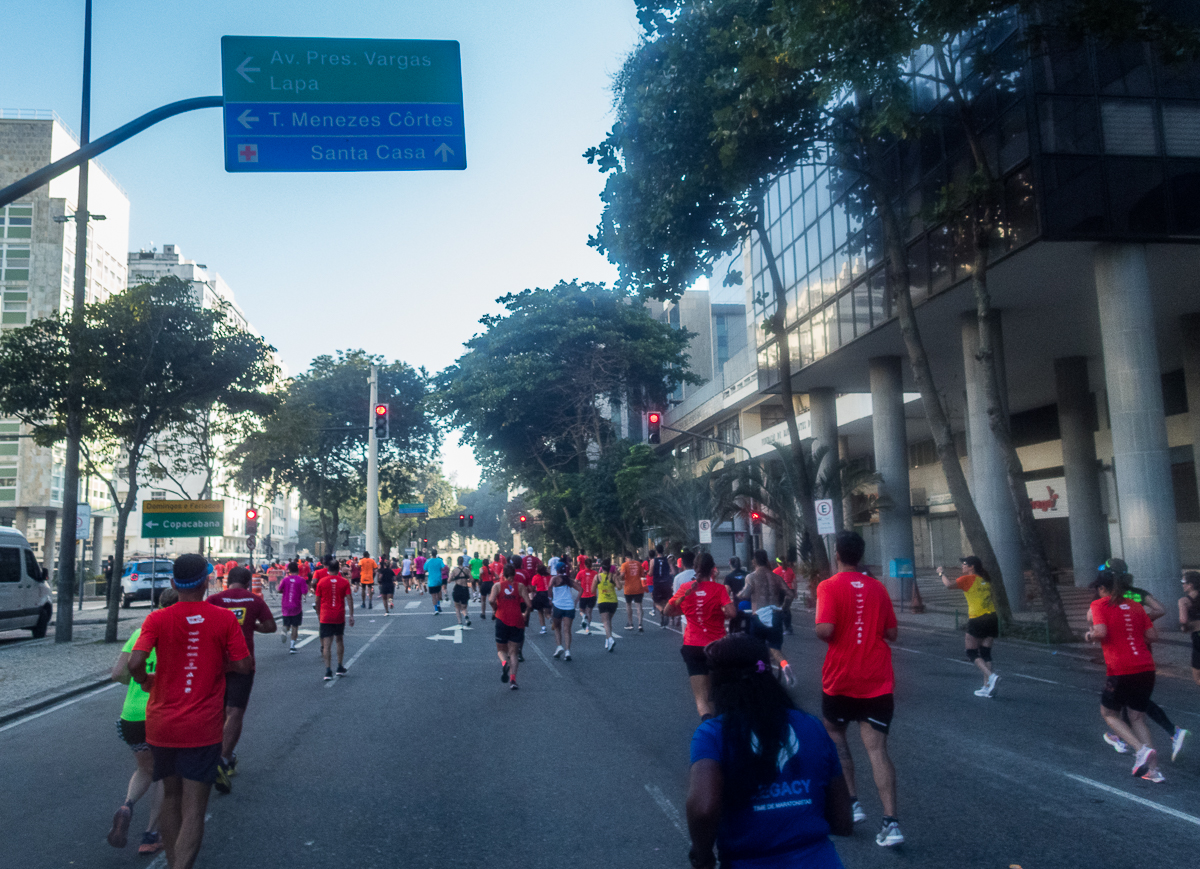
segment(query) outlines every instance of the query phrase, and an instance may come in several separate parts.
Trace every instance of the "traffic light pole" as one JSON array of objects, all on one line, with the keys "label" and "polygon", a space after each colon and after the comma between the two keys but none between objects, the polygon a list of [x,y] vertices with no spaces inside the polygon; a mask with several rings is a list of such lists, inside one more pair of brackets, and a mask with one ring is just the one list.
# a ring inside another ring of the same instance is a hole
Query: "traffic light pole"
[{"label": "traffic light pole", "polygon": [[378,458],[379,442],[376,430],[375,409],[378,402],[378,367],[372,364],[369,377],[370,392],[369,413],[371,417],[369,424],[366,514],[366,550],[378,559],[380,555],[378,550],[379,502]]}]

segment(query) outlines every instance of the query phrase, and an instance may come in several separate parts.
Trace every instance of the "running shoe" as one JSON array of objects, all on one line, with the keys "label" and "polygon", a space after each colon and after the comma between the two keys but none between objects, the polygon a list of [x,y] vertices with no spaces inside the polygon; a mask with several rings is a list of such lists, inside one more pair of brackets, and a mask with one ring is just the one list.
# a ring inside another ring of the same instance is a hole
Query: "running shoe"
[{"label": "running shoe", "polygon": [[1119,754],[1127,754],[1130,750],[1127,744],[1117,735],[1110,732],[1106,732],[1103,737],[1104,741],[1112,747]]},{"label": "running shoe", "polygon": [[563,646],[560,645],[556,647],[552,657],[557,658],[565,651]]},{"label": "running shoe", "polygon": [[333,678],[333,674],[332,670],[327,668],[326,672],[324,676],[324,681],[331,681]]},{"label": "running shoe", "polygon": [[568,662],[572,660],[571,656],[571,652],[569,650],[565,650],[564,661]]},{"label": "running shoe", "polygon": [[468,617],[465,622],[465,626],[470,627],[471,625],[471,621]]},{"label": "running shoe", "polygon": [[164,848],[160,835],[156,832],[148,832],[144,833],[138,849],[138,854],[142,856],[149,856],[157,853]]},{"label": "running shoe", "polygon": [[214,782],[214,786],[217,791],[222,794],[227,794],[231,793],[231,785],[230,768],[223,761],[219,761],[217,768],[216,778]]},{"label": "running shoe", "polygon": [[643,625],[641,624],[639,624],[637,628],[638,633],[639,632],[643,632]]},{"label": "running shoe", "polygon": [[1190,731],[1176,726],[1172,742],[1172,751],[1171,760],[1174,761],[1182,748],[1184,740]]},{"label": "running shoe", "polygon": [[896,820],[888,820],[884,822],[880,831],[875,838],[878,845],[886,847],[892,847],[903,843],[905,840],[903,835]]},{"label": "running shoe", "polygon": [[986,685],[977,689],[973,692],[975,696],[985,698],[989,696],[987,687]]},{"label": "running shoe", "polygon": [[343,676],[347,675],[347,669],[343,665],[339,665],[336,670],[336,675]]},{"label": "running shoe", "polygon": [[524,663],[525,661],[523,654],[524,653],[519,651],[518,654],[518,663]]},{"label": "running shoe", "polygon": [[852,807],[853,822],[856,823],[861,822],[866,820],[866,814],[858,800],[853,800],[851,809]]},{"label": "running shoe", "polygon": [[516,682],[513,680],[510,684],[510,689],[513,690],[518,690],[518,686]]},{"label": "running shoe", "polygon": [[281,643],[286,644],[288,640],[288,635],[285,629],[285,632],[281,633]]},{"label": "running shoe", "polygon": [[633,624],[629,624],[624,627],[625,630],[633,630],[634,628]]},{"label": "running shoe", "polygon": [[590,635],[590,630],[589,626],[585,623],[583,630],[582,629],[582,634],[586,635]]},{"label": "running shoe", "polygon": [[987,692],[986,697],[995,697],[995,694],[998,681],[1000,677],[994,673],[988,677],[986,688]]},{"label": "running shoe", "polygon": [[124,848],[127,843],[127,837],[132,815],[131,807],[126,804],[122,804],[113,816],[112,828],[108,834],[107,840],[110,845],[116,848]]},{"label": "running shoe", "polygon": [[508,662],[504,661],[502,664],[501,681],[503,683],[509,683],[509,678],[510,666]]},{"label": "running shoe", "polygon": [[1156,757],[1156,751],[1148,745],[1143,745],[1137,752],[1132,772],[1133,776],[1140,776],[1147,772]]},{"label": "running shoe", "polygon": [[784,663],[781,669],[781,672],[785,682],[788,687],[792,687],[797,683],[792,669],[788,663]]},{"label": "running shoe", "polygon": [[540,635],[543,635],[547,633],[547,630],[545,626],[542,626],[539,632]]},{"label": "running shoe", "polygon": [[1158,768],[1157,769],[1149,770],[1141,776],[1142,779],[1156,783],[1161,783],[1165,781],[1165,777]]},{"label": "running shoe", "polygon": [[289,654],[296,654],[298,653],[298,649],[294,646],[291,646],[289,650]]}]

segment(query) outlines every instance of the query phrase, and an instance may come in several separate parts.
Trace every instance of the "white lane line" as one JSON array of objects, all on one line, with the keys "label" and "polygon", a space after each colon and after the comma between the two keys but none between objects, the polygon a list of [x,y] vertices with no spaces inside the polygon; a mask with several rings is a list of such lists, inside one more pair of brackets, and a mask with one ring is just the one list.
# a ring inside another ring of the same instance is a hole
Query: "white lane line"
[{"label": "white lane line", "polygon": [[297,649],[302,648],[319,637],[319,631],[305,630],[301,629],[298,633],[305,635],[304,639],[299,641],[296,646]]},{"label": "white lane line", "polygon": [[656,786],[646,783],[645,788],[655,802],[683,837],[687,839],[688,835],[684,827],[680,813],[667,797],[662,793],[661,789]]},{"label": "white lane line", "polygon": [[552,673],[558,678],[562,678],[561,673],[552,665],[550,661],[536,644],[530,644],[530,648],[538,655]]},{"label": "white lane line", "polygon": [[57,711],[117,687],[119,683],[113,682],[63,702],[11,722],[0,727],[0,733],[28,722]]},{"label": "white lane line", "polygon": [[411,610],[419,608],[421,605],[421,601],[411,601],[405,604],[405,610]]},{"label": "white lane line", "polygon": [[1063,683],[1056,681],[1019,673],[1007,673],[1004,674],[1048,684],[1058,685],[1062,685]]},{"label": "white lane line", "polygon": [[1115,795],[1195,825],[1200,827],[1200,817],[1193,816],[1158,803],[1090,779],[1085,777],[1069,773],[1064,773],[1067,777],[1111,794]]},{"label": "white lane line", "polygon": [[[345,665],[346,669],[349,670],[357,660],[376,639],[393,623],[387,622],[357,651]],[[330,688],[336,683],[337,679],[325,683],[323,687]]]}]

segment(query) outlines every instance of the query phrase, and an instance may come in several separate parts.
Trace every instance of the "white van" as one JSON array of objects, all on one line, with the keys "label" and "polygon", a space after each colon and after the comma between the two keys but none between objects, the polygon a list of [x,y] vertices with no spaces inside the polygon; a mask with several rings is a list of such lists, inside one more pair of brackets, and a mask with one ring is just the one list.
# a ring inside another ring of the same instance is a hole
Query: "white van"
[{"label": "white van", "polygon": [[24,535],[12,528],[0,526],[0,630],[29,629],[35,638],[44,637],[52,616],[51,590],[43,571]]}]

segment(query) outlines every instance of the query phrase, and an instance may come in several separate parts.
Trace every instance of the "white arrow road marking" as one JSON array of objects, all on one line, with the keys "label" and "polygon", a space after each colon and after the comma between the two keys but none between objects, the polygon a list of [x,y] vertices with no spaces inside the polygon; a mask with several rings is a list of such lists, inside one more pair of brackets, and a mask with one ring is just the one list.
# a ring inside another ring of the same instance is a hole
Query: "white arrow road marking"
[{"label": "white arrow road marking", "polygon": [[450,641],[458,643],[461,643],[461,634],[456,635],[455,637],[446,636],[440,635],[429,636],[425,639],[436,641]]},{"label": "white arrow road marking", "polygon": [[246,129],[251,129],[251,123],[256,122],[260,120],[257,116],[253,116],[250,109],[246,109],[237,119]]},{"label": "white arrow road marking", "polygon": [[442,157],[443,163],[446,163],[449,155],[453,155],[455,152],[446,143],[442,143],[435,151],[436,154]]},{"label": "white arrow road marking", "polygon": [[247,64],[251,61],[253,56],[249,56],[234,70],[243,77],[248,82],[253,84],[254,80],[246,73],[250,72],[261,72],[260,68],[252,67],[248,67]]},{"label": "white arrow road marking", "polygon": [[297,649],[301,648],[315,640],[319,635],[318,631],[303,629],[297,633],[305,635],[305,638],[299,641],[296,646]]}]

